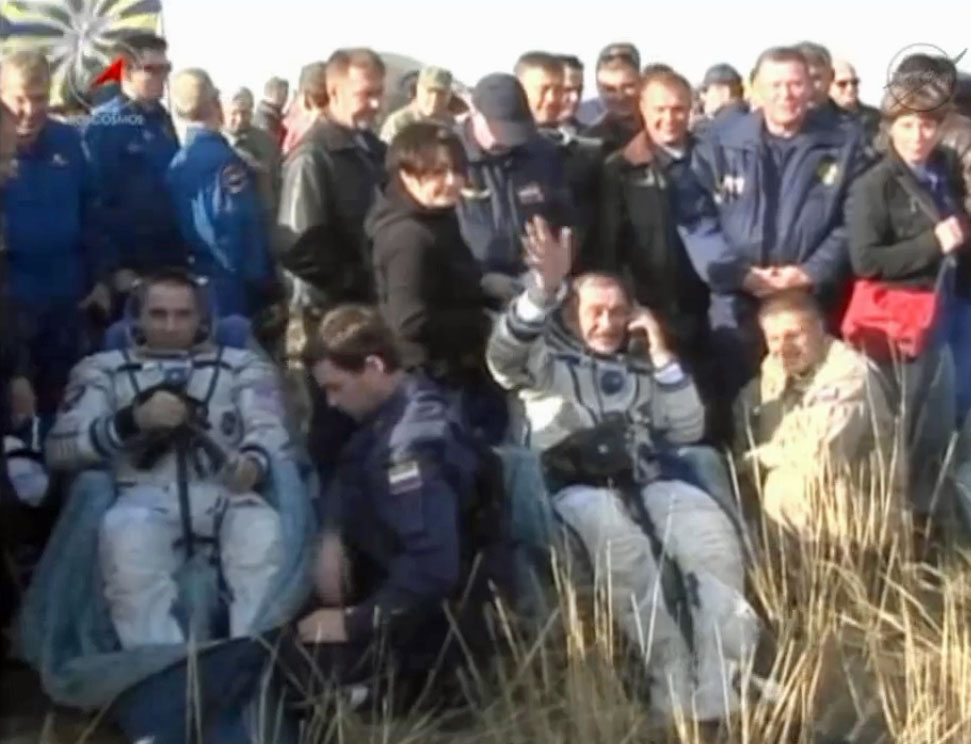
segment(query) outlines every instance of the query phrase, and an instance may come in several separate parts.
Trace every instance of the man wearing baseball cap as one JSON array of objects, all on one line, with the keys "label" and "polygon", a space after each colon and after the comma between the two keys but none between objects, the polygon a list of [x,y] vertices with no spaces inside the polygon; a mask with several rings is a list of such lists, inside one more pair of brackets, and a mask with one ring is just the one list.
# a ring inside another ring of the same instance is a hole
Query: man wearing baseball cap
[{"label": "man wearing baseball cap", "polygon": [[473,111],[458,131],[468,158],[467,186],[457,209],[463,235],[479,263],[484,275],[483,285],[489,295],[500,302],[510,299],[521,291],[519,279],[525,270],[522,260],[522,238],[527,223],[537,216],[544,217],[556,231],[569,225],[572,207],[558,152],[553,144],[539,134],[524,90],[518,79],[511,74],[493,73],[479,81],[472,94]]},{"label": "man wearing baseball cap", "polygon": [[389,144],[400,131],[410,124],[422,121],[434,121],[451,127],[453,119],[449,111],[452,95],[453,78],[451,72],[441,67],[427,66],[420,72],[417,82],[415,97],[411,102],[388,117],[381,130],[381,139]]},{"label": "man wearing baseball cap", "polygon": [[704,117],[695,125],[694,134],[700,134],[717,121],[726,120],[735,116],[748,113],[749,108],[744,99],[744,85],[741,76],[735,68],[725,62],[714,65],[707,70],[703,79],[701,90]]}]

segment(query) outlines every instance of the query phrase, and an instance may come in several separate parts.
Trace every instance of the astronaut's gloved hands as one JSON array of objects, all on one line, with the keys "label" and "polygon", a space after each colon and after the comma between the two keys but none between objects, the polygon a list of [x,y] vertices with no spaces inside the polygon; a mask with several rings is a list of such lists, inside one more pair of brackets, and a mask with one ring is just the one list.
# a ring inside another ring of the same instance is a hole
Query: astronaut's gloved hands
[{"label": "astronaut's gloved hands", "polygon": [[220,479],[223,485],[231,492],[237,494],[250,493],[256,490],[266,471],[265,464],[261,457],[255,453],[246,452],[233,455],[228,459],[221,472]]},{"label": "astronaut's gloved hands", "polygon": [[189,415],[189,408],[184,398],[175,393],[165,390],[159,390],[153,393],[142,402],[135,405],[132,411],[135,425],[140,432],[146,432],[175,429],[187,422]]}]

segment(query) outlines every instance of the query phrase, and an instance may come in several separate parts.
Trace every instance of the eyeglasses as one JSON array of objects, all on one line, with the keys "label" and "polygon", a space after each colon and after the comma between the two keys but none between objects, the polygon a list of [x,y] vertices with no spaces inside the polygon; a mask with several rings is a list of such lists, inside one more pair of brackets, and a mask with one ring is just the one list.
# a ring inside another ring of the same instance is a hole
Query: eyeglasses
[{"label": "eyeglasses", "polygon": [[172,68],[171,64],[163,63],[158,64],[143,64],[137,68],[149,74],[161,76],[170,74]]},{"label": "eyeglasses", "polygon": [[857,78],[850,78],[852,79],[839,80],[835,81],[836,86],[840,88],[855,87],[859,87],[860,80]]}]

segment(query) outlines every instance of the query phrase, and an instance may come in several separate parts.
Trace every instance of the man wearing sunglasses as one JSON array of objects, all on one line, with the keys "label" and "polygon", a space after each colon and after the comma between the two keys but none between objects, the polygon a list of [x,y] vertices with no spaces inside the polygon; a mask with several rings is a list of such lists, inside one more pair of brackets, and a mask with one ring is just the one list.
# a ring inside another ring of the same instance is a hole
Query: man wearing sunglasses
[{"label": "man wearing sunglasses", "polygon": [[603,108],[602,116],[582,133],[586,136],[602,140],[605,152],[612,152],[626,145],[642,128],[638,107],[638,95],[640,75],[640,57],[636,49],[631,44],[613,44],[603,50],[598,59],[596,75],[598,91]]},{"label": "man wearing sunglasses", "polygon": [[880,113],[878,109],[862,103],[859,97],[860,80],[854,67],[846,60],[837,60],[833,65],[834,75],[829,91],[830,99],[841,109],[852,116],[858,119],[867,135],[868,140],[872,141],[877,136],[880,120]]},{"label": "man wearing sunglasses", "polygon": [[180,146],[169,112],[161,104],[171,67],[167,57],[167,42],[153,34],[139,33],[127,37],[121,44],[120,55],[122,62],[121,95],[94,109],[84,132],[84,144],[93,169],[100,199],[102,231],[113,244],[113,288],[116,293],[127,294],[137,276],[165,266],[185,263],[185,254],[172,206],[168,201],[165,177],[169,165]]}]

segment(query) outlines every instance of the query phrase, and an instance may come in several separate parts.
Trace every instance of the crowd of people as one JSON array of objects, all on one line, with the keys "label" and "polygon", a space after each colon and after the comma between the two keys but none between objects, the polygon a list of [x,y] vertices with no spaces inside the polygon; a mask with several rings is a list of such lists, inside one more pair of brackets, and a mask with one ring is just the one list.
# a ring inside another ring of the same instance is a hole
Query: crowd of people
[{"label": "crowd of people", "polygon": [[[949,60],[915,53],[899,65],[877,110],[860,102],[856,70],[815,42],[771,48],[759,55],[747,80],[726,63],[712,66],[698,89],[666,63],[644,64],[633,44],[611,44],[596,59],[597,97],[584,99],[584,65],[578,57],[532,50],[462,93],[446,67],[418,71],[411,102],[399,111],[383,111],[386,64],[369,48],[342,49],[303,68],[292,100],[286,80],[271,78],[258,105],[246,88],[224,96],[201,68],[172,72],[163,38],[136,33],[125,40],[120,91],[76,123],[49,110],[51,67],[40,52],[16,52],[0,62],[3,293],[4,543],[13,556],[31,494],[65,509],[24,599],[21,650],[57,702],[91,708],[124,692],[117,719],[132,740],[176,741],[185,735],[186,716],[158,703],[160,682],[187,684],[192,664],[176,664],[193,641],[223,639],[210,660],[235,686],[202,685],[212,741],[236,741],[223,716],[257,694],[241,669],[264,668],[271,638],[283,690],[334,679],[342,686],[372,682],[385,643],[403,680],[419,680],[442,660],[491,652],[485,617],[496,592],[525,615],[542,614],[533,579],[543,584],[551,547],[583,555],[592,582],[609,584],[613,617],[638,655],[656,712],[717,723],[742,705],[736,677],[752,663],[761,623],[744,590],[752,514],[740,506],[728,472],[731,458],[760,513],[788,539],[813,539],[862,519],[938,526],[964,513],[960,478],[971,458],[971,305],[967,274],[971,229],[971,121],[961,76]],[[21,597],[21,571],[6,561],[6,615]],[[454,620],[469,642],[443,653]],[[823,502],[835,494],[843,521],[827,519]],[[845,471],[854,488],[826,488]]]}]

